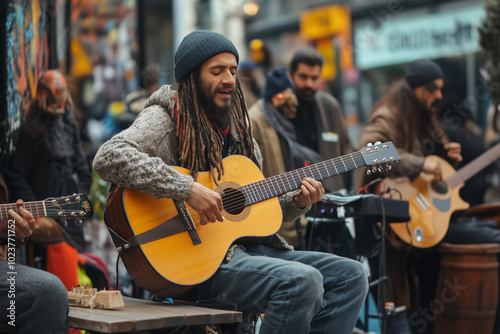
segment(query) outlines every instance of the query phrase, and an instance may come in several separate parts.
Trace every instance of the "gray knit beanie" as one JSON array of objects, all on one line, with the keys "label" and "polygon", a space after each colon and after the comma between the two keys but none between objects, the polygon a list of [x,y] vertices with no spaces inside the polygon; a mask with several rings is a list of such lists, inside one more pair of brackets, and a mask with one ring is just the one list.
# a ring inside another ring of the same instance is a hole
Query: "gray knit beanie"
[{"label": "gray knit beanie", "polygon": [[177,50],[174,57],[175,64],[174,67],[175,78],[177,82],[186,77],[192,72],[198,69],[206,61],[217,54],[229,52],[235,55],[237,63],[239,62],[239,55],[237,50],[233,43],[226,37],[218,33],[205,30],[198,30],[191,33],[184,37]]}]

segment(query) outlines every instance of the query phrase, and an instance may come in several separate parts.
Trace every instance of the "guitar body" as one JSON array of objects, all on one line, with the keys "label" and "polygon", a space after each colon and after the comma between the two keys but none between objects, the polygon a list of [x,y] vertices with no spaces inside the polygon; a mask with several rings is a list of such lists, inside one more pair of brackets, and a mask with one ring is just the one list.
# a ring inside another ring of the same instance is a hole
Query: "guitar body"
[{"label": "guitar body", "polygon": [[[223,261],[228,250],[235,241],[242,238],[256,242],[264,240],[278,231],[282,222],[282,214],[279,200],[275,197],[243,208],[239,213],[223,211],[224,221],[201,225],[197,213],[186,204],[195,224],[201,243],[194,246],[187,231],[179,233],[134,247],[122,253],[122,259],[127,269],[137,284],[156,295],[170,297],[174,297],[184,293],[212,276]],[[127,239],[152,229],[179,214],[172,199],[159,199],[131,189],[116,187],[109,197],[105,213],[108,226],[123,238]],[[216,186],[210,172],[200,172],[196,181],[219,193],[229,188],[235,188],[265,179],[260,170],[250,159],[243,156],[233,155],[223,159],[224,174]],[[181,173],[189,176],[189,170],[179,167],[173,167]]]},{"label": "guitar body", "polygon": [[462,200],[459,194],[459,190],[463,185],[463,183],[453,188],[445,180],[456,172],[454,168],[447,162],[443,159],[437,156],[428,156],[427,158],[439,162],[441,167],[444,183],[446,187],[440,190],[434,189],[431,183],[433,176],[422,172],[413,182],[406,178],[385,178],[381,185],[381,189],[385,189],[390,186],[391,188],[396,189],[402,194],[402,199],[409,201],[409,211],[411,219],[408,223],[404,222],[400,223],[391,223],[390,226],[397,236],[405,242],[419,248],[429,248],[439,243],[444,237],[448,229],[450,220],[452,213],[458,210],[464,210],[468,208],[469,204]]},{"label": "guitar body", "polygon": [[[217,270],[223,261],[229,248],[236,242],[243,244],[263,242],[279,230],[283,218],[278,196],[300,188],[302,179],[310,177],[318,181],[364,166],[384,168],[400,159],[392,142],[371,144],[357,152],[338,157],[304,167],[265,179],[257,165],[244,156],[232,155],[223,159],[224,175],[215,183],[210,172],[199,172],[196,181],[222,195],[223,207],[222,214],[224,221],[201,225],[199,215],[185,203],[168,199],[158,199],[138,191],[117,186],[112,191],[108,197],[105,213],[105,220],[110,229],[113,240],[128,271],[137,284],[158,296],[177,297],[210,278]],[[172,167],[180,173],[188,176],[191,172],[184,168]],[[183,216],[191,216],[193,221],[188,224],[183,223]]]}]

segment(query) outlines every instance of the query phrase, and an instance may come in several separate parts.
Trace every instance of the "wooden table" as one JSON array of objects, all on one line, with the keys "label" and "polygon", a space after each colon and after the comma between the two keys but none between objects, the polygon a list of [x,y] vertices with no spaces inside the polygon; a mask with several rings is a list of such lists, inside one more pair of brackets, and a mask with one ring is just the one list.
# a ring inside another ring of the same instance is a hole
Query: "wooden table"
[{"label": "wooden table", "polygon": [[242,321],[242,317],[241,312],[205,308],[191,305],[181,304],[168,304],[127,297],[124,297],[125,307],[118,309],[107,310],[99,309],[93,309],[71,306],[69,313],[68,320],[70,328],[83,329],[93,332],[104,333],[113,333],[147,331],[157,329],[172,328],[186,326],[237,323]]}]

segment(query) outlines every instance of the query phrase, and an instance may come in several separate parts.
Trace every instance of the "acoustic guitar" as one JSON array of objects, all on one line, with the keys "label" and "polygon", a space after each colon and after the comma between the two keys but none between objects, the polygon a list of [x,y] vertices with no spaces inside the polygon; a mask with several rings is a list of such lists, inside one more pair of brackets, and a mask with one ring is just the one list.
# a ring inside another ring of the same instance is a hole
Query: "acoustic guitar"
[{"label": "acoustic guitar", "polygon": [[428,156],[427,158],[439,162],[442,170],[443,181],[434,187],[431,181],[434,177],[430,174],[422,173],[413,181],[406,177],[384,179],[380,186],[381,190],[390,187],[399,191],[404,199],[409,201],[409,212],[411,218],[409,222],[391,223],[390,226],[397,236],[406,243],[419,248],[428,248],[436,245],[442,240],[447,232],[451,216],[456,211],[469,209],[469,204],[462,200],[459,194],[460,189],[466,181],[500,157],[500,143],[499,143],[457,171],[445,160],[437,156]]},{"label": "acoustic guitar", "polygon": [[[364,166],[374,169],[390,168],[390,163],[400,160],[391,141],[366,147],[361,151],[335,158],[265,179],[257,165],[244,156],[232,155],[223,159],[224,174],[216,185],[210,172],[198,172],[197,182],[221,194],[223,205],[223,221],[201,225],[198,214],[184,203],[166,199],[158,199],[138,191],[118,186],[113,189],[108,198],[105,213],[105,219],[114,242],[128,271],[137,284],[156,295],[170,297],[178,296],[211,277],[223,261],[228,250],[236,240],[245,244],[251,242],[262,242],[278,231],[282,222],[282,209],[276,197],[299,188],[304,177],[311,177],[318,181],[330,177]],[[191,171],[178,167],[172,167],[179,172],[188,176]]]},{"label": "acoustic guitar", "polygon": [[[85,194],[74,194],[69,196],[55,197],[48,198],[44,200],[38,201],[24,202],[23,207],[32,213],[35,218],[40,217],[50,217],[56,219],[64,220],[84,218],[89,218],[93,216],[93,211],[91,202]],[[0,220],[5,220],[12,219],[8,212],[12,209],[19,214],[19,207],[15,204],[0,204]]]}]

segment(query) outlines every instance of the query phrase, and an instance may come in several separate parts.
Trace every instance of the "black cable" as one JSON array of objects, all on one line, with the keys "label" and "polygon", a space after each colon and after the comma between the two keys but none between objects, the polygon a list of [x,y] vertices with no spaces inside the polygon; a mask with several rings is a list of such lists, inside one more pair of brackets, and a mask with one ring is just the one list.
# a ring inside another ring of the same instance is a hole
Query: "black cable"
[{"label": "black cable", "polygon": [[119,252],[118,255],[116,262],[116,269],[115,267],[116,275],[116,284],[115,289],[118,290],[119,290],[119,270],[118,272],[119,268],[119,260],[121,255]]},{"label": "black cable", "polygon": [[309,239],[307,247],[306,246],[307,250],[313,250],[311,249],[312,243],[313,230],[316,226],[316,220],[318,207],[317,209],[317,203],[314,203],[311,211],[314,212],[312,217],[313,221],[311,225],[310,226],[309,235]]},{"label": "black cable", "polygon": [[385,272],[385,258],[386,254],[385,239],[386,228],[385,209],[383,203],[383,198],[384,197],[380,196],[381,209],[382,213],[382,222],[381,230],[382,228],[381,239],[380,261],[379,266],[379,274],[378,297],[378,309],[382,314],[381,321],[382,319],[381,332],[382,334],[386,334],[386,325],[385,316],[386,318],[385,309],[385,305],[380,304],[385,300],[384,281],[386,279]]}]

